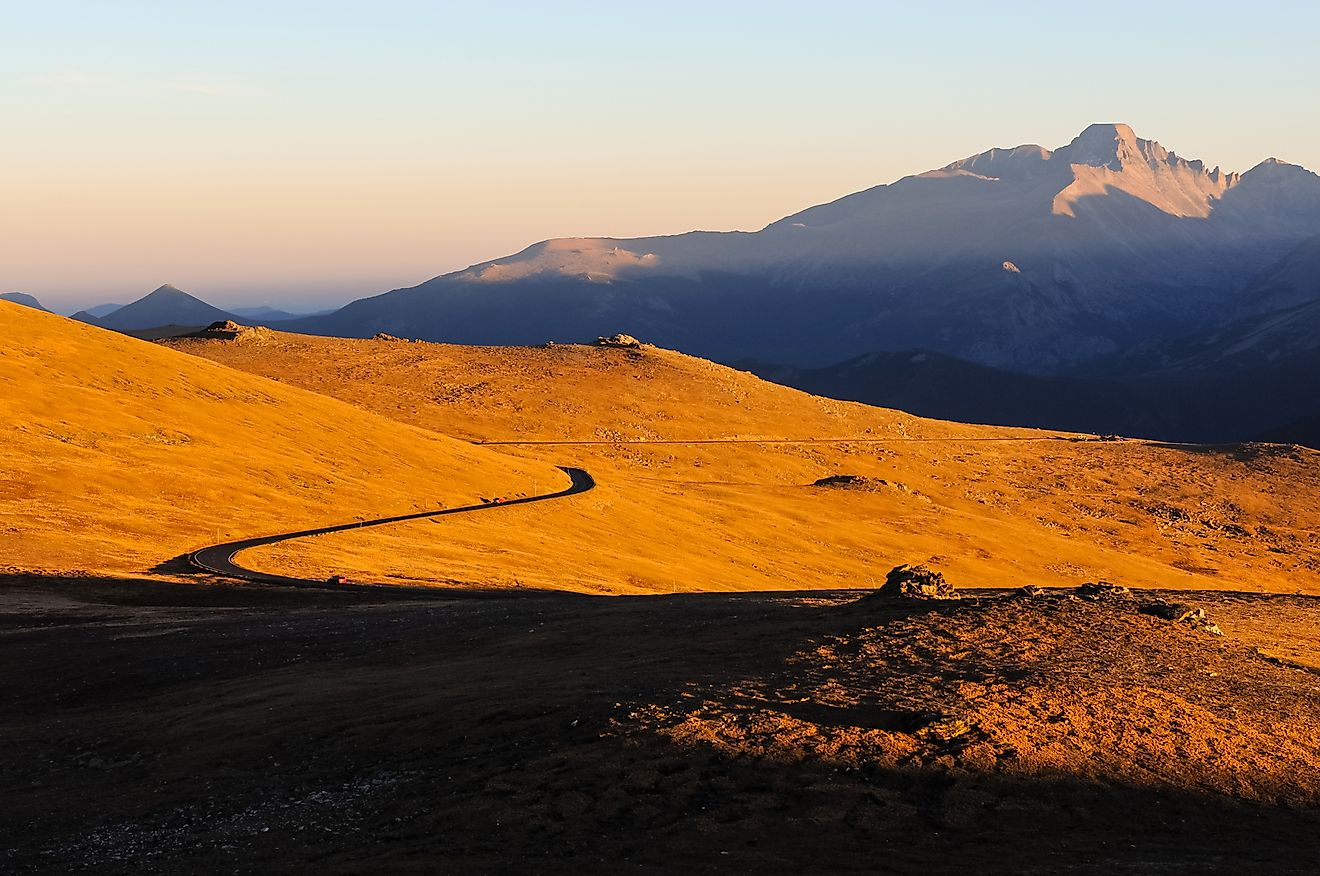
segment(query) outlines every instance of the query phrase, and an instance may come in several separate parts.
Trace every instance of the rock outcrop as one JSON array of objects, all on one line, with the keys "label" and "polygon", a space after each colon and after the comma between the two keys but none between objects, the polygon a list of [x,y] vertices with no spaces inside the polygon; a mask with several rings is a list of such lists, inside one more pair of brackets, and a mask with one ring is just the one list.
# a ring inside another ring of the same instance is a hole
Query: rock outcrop
[{"label": "rock outcrop", "polygon": [[947,600],[955,600],[960,598],[955,588],[947,582],[942,574],[923,565],[905,565],[896,566],[888,573],[885,584],[872,594],[872,598],[891,599]]},{"label": "rock outcrop", "polygon": [[609,336],[602,336],[597,338],[596,346],[604,347],[625,348],[635,349],[639,348],[643,345],[638,339],[630,335],[621,333],[619,333]]},{"label": "rock outcrop", "polygon": [[1184,603],[1169,602],[1160,600],[1142,604],[1137,608],[1141,613],[1151,615],[1178,624],[1182,624],[1215,635],[1222,635],[1222,632],[1216,624],[1211,621],[1205,609]]},{"label": "rock outcrop", "polygon": [[1131,591],[1126,587],[1102,581],[1093,583],[1084,583],[1078,587],[1076,595],[1089,601],[1104,601],[1120,599],[1126,599],[1131,597]]}]

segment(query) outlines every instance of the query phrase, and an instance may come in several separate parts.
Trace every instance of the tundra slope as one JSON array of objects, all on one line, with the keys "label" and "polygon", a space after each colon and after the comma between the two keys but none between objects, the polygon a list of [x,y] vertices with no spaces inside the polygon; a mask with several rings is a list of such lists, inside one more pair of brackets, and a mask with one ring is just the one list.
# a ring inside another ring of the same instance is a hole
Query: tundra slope
[{"label": "tundra slope", "polygon": [[197,359],[140,340],[0,301],[0,560],[8,570],[96,573],[140,573],[219,538],[311,527],[358,515],[373,517],[468,503],[480,495],[507,495],[562,483],[565,476],[550,465],[518,460],[372,414],[329,398]]},{"label": "tundra slope", "polygon": [[[488,447],[523,459],[591,470],[600,486],[579,502],[511,510],[506,527],[484,527],[477,520],[449,519],[440,538],[433,523],[410,524],[254,550],[247,561],[260,570],[313,578],[339,571],[374,581],[443,583],[458,576],[488,586],[529,586],[612,593],[865,587],[898,562],[930,561],[968,584],[999,586],[1106,579],[1147,586],[1287,592],[1320,590],[1320,555],[1310,511],[1320,496],[1320,455],[1299,448],[1253,445],[1195,448],[948,423],[807,395],[713,363],[647,345],[634,349],[558,345],[536,348],[466,347],[390,340],[348,340],[254,331],[226,340],[172,340],[171,347],[337,398],[410,424],[476,441],[531,442]],[[849,483],[824,480],[840,474],[859,476]]]}]

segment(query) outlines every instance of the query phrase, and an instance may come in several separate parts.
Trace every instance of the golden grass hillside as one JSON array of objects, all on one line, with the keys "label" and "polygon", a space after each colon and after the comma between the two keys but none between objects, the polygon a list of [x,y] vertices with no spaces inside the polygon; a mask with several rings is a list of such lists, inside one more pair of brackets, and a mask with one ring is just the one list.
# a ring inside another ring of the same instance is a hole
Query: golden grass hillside
[{"label": "golden grass hillside", "polygon": [[[809,396],[709,362],[649,346],[638,350],[564,345],[535,348],[468,347],[399,341],[314,338],[259,330],[229,340],[170,341],[173,348],[351,402],[384,416],[437,432],[490,441],[582,441],[594,443],[490,445],[521,460],[582,466],[597,476],[598,490],[574,500],[288,543],[247,553],[247,562],[268,570],[317,576],[340,569],[370,580],[550,587],[609,593],[870,586],[897,563],[925,561],[941,567],[958,585],[1075,584],[1102,578],[1139,586],[1320,593],[1320,556],[1313,509],[1320,506],[1320,455],[1292,447],[1181,448],[1137,441],[1105,442],[1041,432],[954,424]],[[856,475],[860,480],[835,486],[814,485],[832,475]],[[773,443],[774,438],[838,439],[811,443]],[[708,439],[739,439],[727,443],[680,443]]]},{"label": "golden grass hillside", "polygon": [[475,501],[481,493],[530,491],[533,483],[562,488],[568,478],[545,464],[502,455],[370,413],[329,398],[46,313],[0,301],[0,566],[21,571],[116,573],[142,572],[169,558],[217,540],[350,521],[357,515],[376,516]]}]

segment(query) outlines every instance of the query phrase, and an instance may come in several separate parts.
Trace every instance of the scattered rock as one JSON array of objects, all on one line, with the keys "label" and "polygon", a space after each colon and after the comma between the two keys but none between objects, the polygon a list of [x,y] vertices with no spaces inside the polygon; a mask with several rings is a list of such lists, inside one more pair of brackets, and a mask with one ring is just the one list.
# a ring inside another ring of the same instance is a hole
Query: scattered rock
[{"label": "scattered rock", "polygon": [[374,335],[372,339],[378,341],[402,341],[403,339],[384,332],[379,332]]},{"label": "scattered rock", "polygon": [[918,491],[914,490],[904,483],[878,478],[848,474],[826,476],[814,482],[811,486],[834,489],[843,489],[864,492],[870,492],[893,491],[915,497],[928,504],[931,500]]},{"label": "scattered rock", "polygon": [[905,484],[889,481],[884,479],[848,474],[840,474],[825,477],[817,480],[812,485],[818,487],[853,489],[869,491],[876,491],[882,489],[893,489],[903,492],[910,492],[910,488]]},{"label": "scattered rock", "polygon": [[1172,603],[1160,600],[1141,604],[1137,609],[1142,613],[1154,616],[1174,623],[1183,624],[1216,635],[1222,635],[1222,631],[1209,618],[1205,609],[1184,603]]},{"label": "scattered rock", "polygon": [[1131,591],[1126,587],[1102,581],[1093,583],[1084,583],[1077,588],[1077,596],[1090,601],[1100,601],[1131,598]]},{"label": "scattered rock", "polygon": [[943,574],[922,565],[905,565],[896,566],[888,573],[885,584],[873,593],[874,597],[893,599],[954,600],[961,598],[955,588],[945,581]]},{"label": "scattered rock", "polygon": [[608,336],[602,336],[597,338],[597,346],[603,347],[626,348],[636,349],[642,346],[641,342],[633,336],[621,333]]}]

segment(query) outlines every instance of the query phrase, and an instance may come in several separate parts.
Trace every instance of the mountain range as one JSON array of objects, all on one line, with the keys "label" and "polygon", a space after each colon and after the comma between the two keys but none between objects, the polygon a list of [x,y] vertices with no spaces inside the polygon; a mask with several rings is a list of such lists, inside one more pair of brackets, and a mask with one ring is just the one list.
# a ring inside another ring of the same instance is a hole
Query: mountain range
[{"label": "mountain range", "polygon": [[1203,441],[1276,438],[1320,444],[1320,176],[1272,158],[1239,175],[1183,158],[1121,124],[1092,125],[1067,145],[1052,151],[1036,145],[992,150],[788,216],[757,232],[702,232],[632,240],[596,238],[554,240],[411,287],[361,299],[333,313],[302,317],[268,307],[221,310],[169,285],[132,304],[74,318],[144,337],[178,335],[219,320],[262,321],[289,331],[355,337],[385,334],[461,343],[518,344],[581,340],[623,330],[655,343],[731,363],[810,392],[954,420]]},{"label": "mountain range", "polygon": [[543,241],[516,254],[350,304],[334,314],[289,323],[293,331],[353,336],[387,333],[437,340],[479,343],[530,343],[626,331],[653,342],[724,361],[753,358],[799,366],[819,366],[874,352],[923,349],[984,365],[1034,373],[1064,373],[1084,363],[1303,303],[1313,296],[1305,274],[1289,266],[1320,246],[1320,176],[1271,157],[1241,175],[1183,158],[1120,124],[1091,125],[1067,145],[1053,150],[1034,145],[995,149],[785,217],[756,232],[704,232],[636,239],[583,238]]}]

